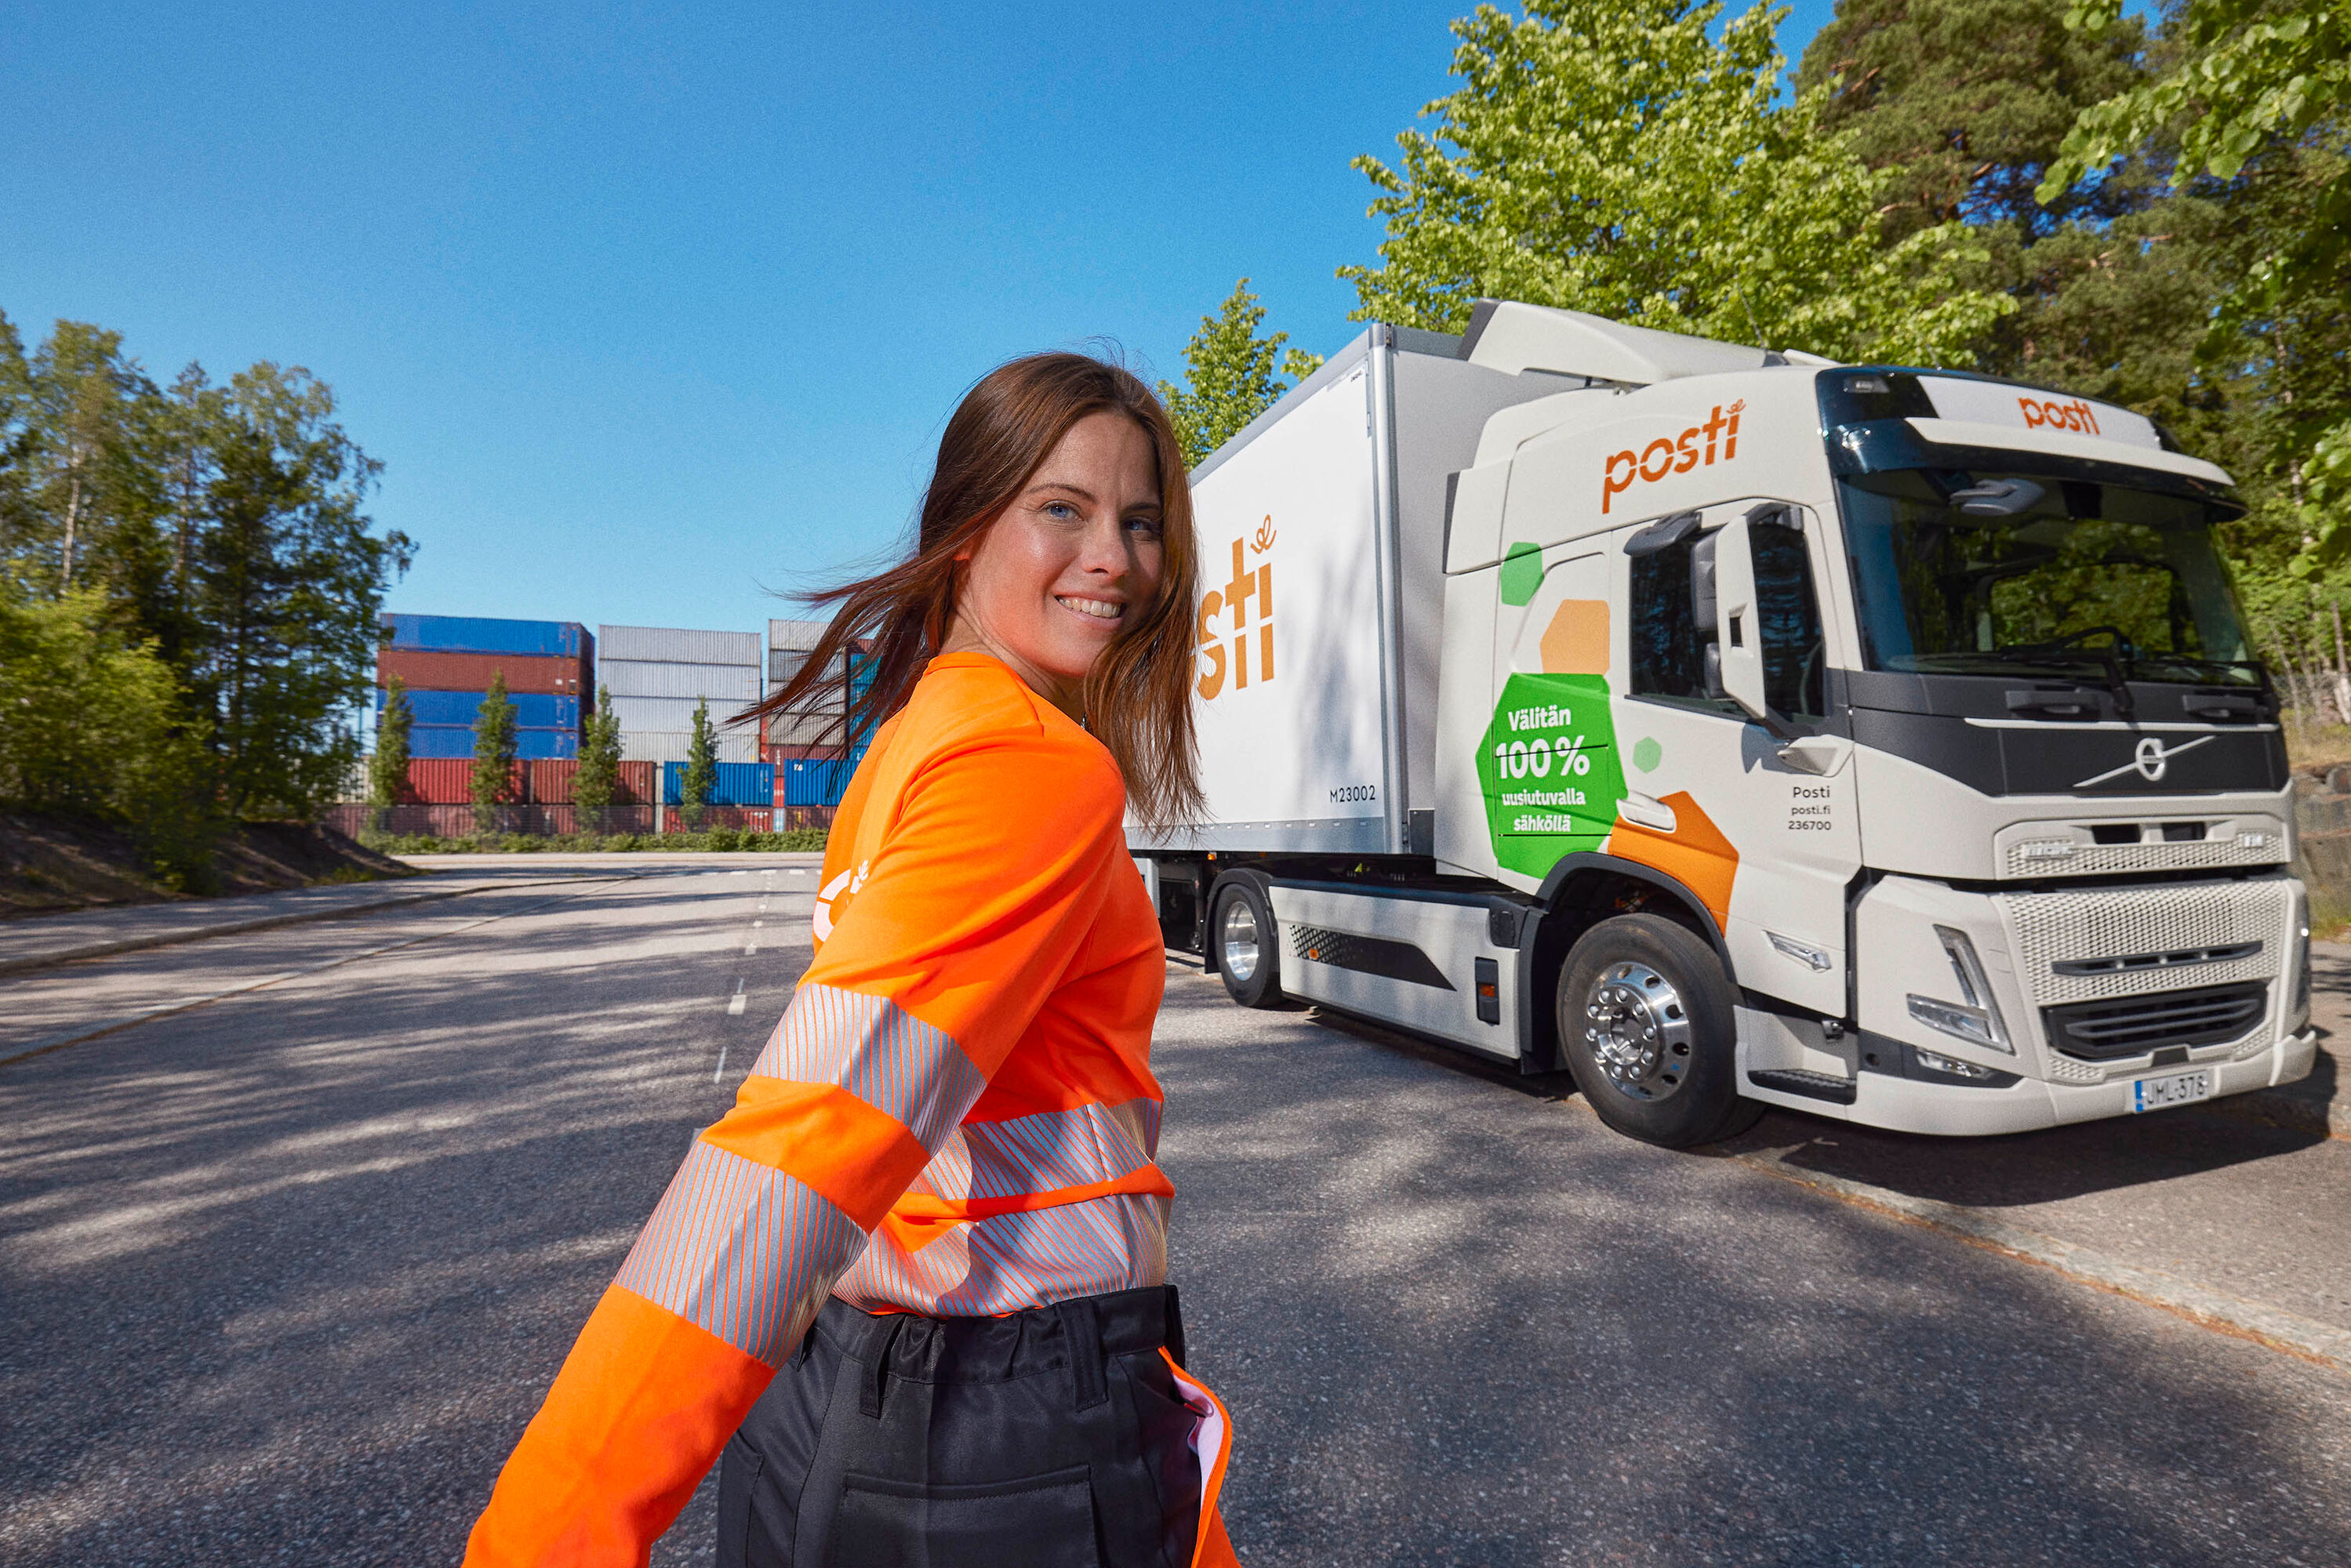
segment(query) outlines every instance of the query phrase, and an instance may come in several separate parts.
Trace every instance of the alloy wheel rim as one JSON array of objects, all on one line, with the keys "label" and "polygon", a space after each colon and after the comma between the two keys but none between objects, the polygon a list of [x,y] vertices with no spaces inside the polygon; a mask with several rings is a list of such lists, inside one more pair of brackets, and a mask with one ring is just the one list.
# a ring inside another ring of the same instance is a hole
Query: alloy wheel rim
[{"label": "alloy wheel rim", "polygon": [[1222,915],[1219,937],[1220,963],[1226,973],[1238,982],[1245,985],[1253,977],[1260,959],[1259,936],[1253,910],[1246,897],[1230,898]]},{"label": "alloy wheel rim", "polygon": [[1655,1101],[1668,1097],[1680,1087],[1691,1060],[1692,1031],[1687,1006],[1673,983],[1651,967],[1632,959],[1609,964],[1592,985],[1584,1009],[1584,1038],[1599,1068],[1617,1092],[1635,1100]]}]

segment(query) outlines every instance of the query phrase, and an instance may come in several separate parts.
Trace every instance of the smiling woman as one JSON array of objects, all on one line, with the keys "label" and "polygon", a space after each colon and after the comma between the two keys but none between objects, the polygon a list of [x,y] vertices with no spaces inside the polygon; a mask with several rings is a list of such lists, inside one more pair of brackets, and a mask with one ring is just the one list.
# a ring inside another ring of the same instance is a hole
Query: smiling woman
[{"label": "smiling woman", "polygon": [[817,952],[728,1115],[699,1135],[499,1478],[467,1563],[639,1563],[720,1455],[718,1561],[728,1567],[904,1563],[1179,1568],[1234,1561],[1217,1509],[1228,1444],[1224,1409],[1186,1371],[1176,1290],[1166,1282],[1170,1183],[1155,1163],[1162,1100],[1148,1058],[1166,967],[1157,921],[1123,842],[1127,804],[1163,821],[1196,801],[1189,707],[1194,559],[1187,483],[1165,413],[1134,376],[1080,355],[1015,360],[979,382],[948,423],[910,559],[825,596],[841,607],[799,683],[813,681],[852,637],[869,643],[875,678],[846,720],[849,735],[882,718],[832,825],[812,925]]},{"label": "smiling woman", "polygon": [[811,595],[810,603],[840,607],[797,676],[750,712],[767,714],[801,707],[843,649],[863,644],[870,683],[854,694],[838,737],[862,735],[904,705],[934,655],[970,651],[996,657],[1099,740],[1116,763],[1129,799],[1146,821],[1184,821],[1197,806],[1191,704],[1196,566],[1188,481],[1172,425],[1151,391],[1124,369],[1075,353],[1043,353],[1008,361],[975,384],[948,423],[923,501],[914,552],[890,570]]}]

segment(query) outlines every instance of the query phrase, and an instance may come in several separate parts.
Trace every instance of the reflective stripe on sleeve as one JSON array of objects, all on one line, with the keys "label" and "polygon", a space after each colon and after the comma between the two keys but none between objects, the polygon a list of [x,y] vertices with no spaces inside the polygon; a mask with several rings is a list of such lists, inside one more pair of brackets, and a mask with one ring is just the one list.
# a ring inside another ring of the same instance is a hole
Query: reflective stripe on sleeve
[{"label": "reflective stripe on sleeve", "polygon": [[904,1012],[890,1000],[811,982],[800,984],[778,1027],[751,1070],[752,1074],[794,1082],[836,1084],[904,1124],[925,1149],[935,1152],[986,1088],[986,1081],[950,1036]]},{"label": "reflective stripe on sleeve", "polygon": [[666,1309],[768,1365],[776,1366],[811,1321],[834,1280],[862,1249],[864,1235],[836,1206],[793,1177],[708,1143],[696,1141],[624,1262],[613,1283]]}]

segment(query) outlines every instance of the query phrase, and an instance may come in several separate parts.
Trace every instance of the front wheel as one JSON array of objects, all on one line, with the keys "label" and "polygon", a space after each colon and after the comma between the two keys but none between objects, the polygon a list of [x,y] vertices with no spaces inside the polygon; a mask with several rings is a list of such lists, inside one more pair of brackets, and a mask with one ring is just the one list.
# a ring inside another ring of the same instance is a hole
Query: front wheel
[{"label": "front wheel", "polygon": [[1251,1008],[1275,1007],[1281,1001],[1275,922],[1262,886],[1250,880],[1238,878],[1225,882],[1214,894],[1208,932],[1215,965],[1234,1001]]},{"label": "front wheel", "polygon": [[1736,1076],[1736,1029],[1733,991],[1713,951],[1699,936],[1672,921],[1652,915],[1626,915],[1602,921],[1579,938],[1562,967],[1557,998],[1558,1028],[1572,1074],[1597,1114],[1614,1129],[1651,1144],[1677,1148],[1716,1141],[1750,1126],[1762,1108],[1739,1095]]}]

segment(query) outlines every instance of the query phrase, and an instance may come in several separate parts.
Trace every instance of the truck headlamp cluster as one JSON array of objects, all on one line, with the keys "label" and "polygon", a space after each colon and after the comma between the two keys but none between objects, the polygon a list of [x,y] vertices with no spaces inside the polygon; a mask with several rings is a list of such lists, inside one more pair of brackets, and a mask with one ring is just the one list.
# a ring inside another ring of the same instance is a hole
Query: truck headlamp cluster
[{"label": "truck headlamp cluster", "polygon": [[2013,1051],[1984,970],[1966,932],[1938,925],[1933,929],[1950,961],[1962,1001],[1954,1003],[1912,994],[1907,997],[1908,1012],[1914,1019],[1954,1038],[2013,1055]]}]

